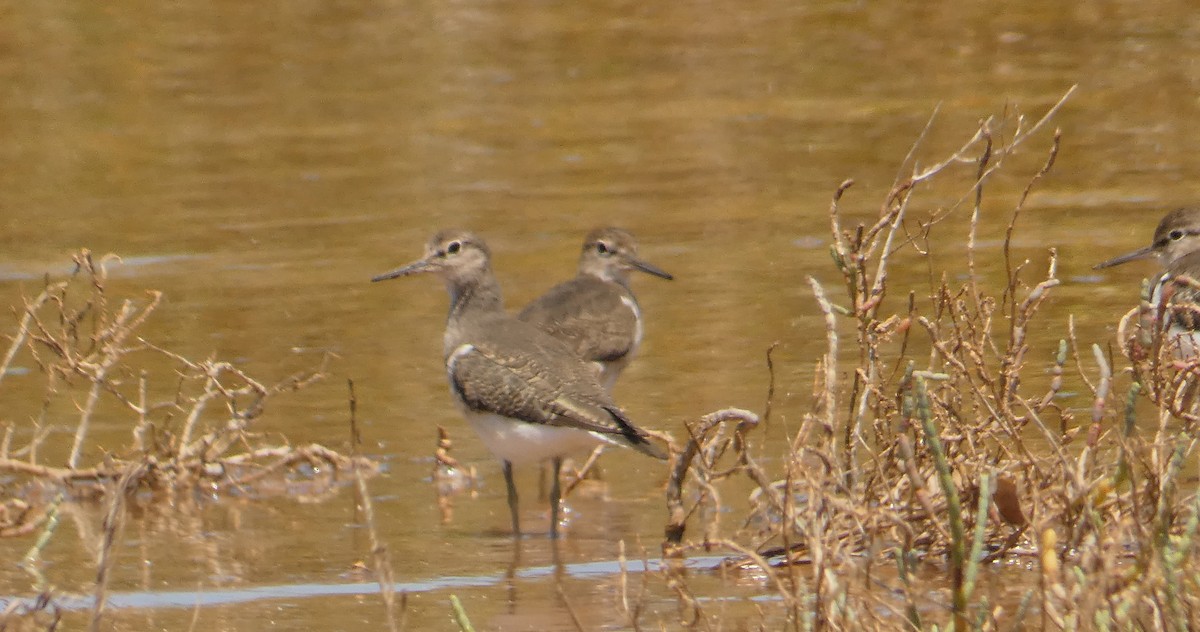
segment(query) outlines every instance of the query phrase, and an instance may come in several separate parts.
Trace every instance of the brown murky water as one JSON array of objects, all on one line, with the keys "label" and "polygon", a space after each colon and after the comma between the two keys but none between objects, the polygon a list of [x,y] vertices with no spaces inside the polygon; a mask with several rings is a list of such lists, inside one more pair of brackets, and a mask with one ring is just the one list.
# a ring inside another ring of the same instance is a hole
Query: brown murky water
[{"label": "brown murky water", "polygon": [[[662,535],[661,468],[633,454],[611,454],[608,498],[572,498],[568,535],[557,551],[541,537],[511,543],[499,470],[452,408],[439,364],[445,293],[431,278],[370,285],[369,276],[413,258],[435,228],[466,225],[489,237],[510,306],[518,306],[572,272],[579,240],[595,224],[621,224],[639,235],[645,257],[676,275],[676,281],[636,280],[648,324],[645,346],[617,389],[617,397],[643,425],[667,429],[720,406],[761,407],[766,388],[765,348],[778,339],[783,416],[806,411],[813,363],[824,347],[804,274],[835,283],[826,249],[828,199],[840,180],[857,179],[842,207],[865,219],[874,213],[912,142],[939,104],[942,112],[922,155],[927,163],[968,137],[979,119],[1011,106],[1039,115],[1076,82],[1081,88],[1056,121],[1065,138],[1059,162],[1024,214],[1015,252],[1040,264],[1048,247],[1060,248],[1062,277],[1047,323],[1077,315],[1082,340],[1105,340],[1147,268],[1093,275],[1090,264],[1144,243],[1164,209],[1197,199],[1200,22],[1187,2],[1097,3],[1079,6],[1034,2],[945,4],[749,1],[656,6],[616,1],[577,3],[356,2],[35,3],[0,0],[0,303],[14,305],[81,247],[120,254],[112,291],[164,290],[168,300],[149,326],[158,342],[188,355],[233,358],[254,375],[273,380],[337,352],[332,379],[299,395],[274,401],[263,427],[303,442],[341,445],[347,435],[345,377],[356,380],[364,433],[388,472],[371,483],[381,528],[409,600],[409,629],[450,629],[448,595],[457,593],[480,629],[572,629],[571,610],[587,629],[621,628],[613,572],[619,539],[654,558]],[[200,498],[174,512],[136,512],[126,528],[112,585],[117,629],[183,629],[197,616],[200,629],[379,629],[384,619],[377,595],[347,573],[369,548],[349,491],[324,502]],[[69,591],[90,585],[100,516],[81,507],[68,512],[46,553],[51,582]],[[437,423],[452,429],[458,457],[479,467],[479,497],[459,496],[452,522],[441,525],[427,478]],[[992,188],[982,247],[985,269],[996,267],[1006,214],[1049,140],[1044,134]],[[42,397],[35,373],[5,381],[0,419],[24,427]],[[22,593],[30,579],[14,566],[31,540],[0,541],[0,593]],[[758,621],[754,585],[726,585],[729,628]],[[653,581],[645,623],[673,625],[675,602]],[[900,259],[896,283],[920,288],[925,263]],[[934,189],[919,200],[923,213],[961,193]],[[100,425],[100,445],[125,442],[127,429]],[[540,504],[528,502],[524,517],[534,529],[546,529]],[[1056,339],[1037,339],[1035,352],[1048,359]],[[525,471],[520,485],[532,499],[536,475]],[[952,246],[935,266],[954,266]]]}]

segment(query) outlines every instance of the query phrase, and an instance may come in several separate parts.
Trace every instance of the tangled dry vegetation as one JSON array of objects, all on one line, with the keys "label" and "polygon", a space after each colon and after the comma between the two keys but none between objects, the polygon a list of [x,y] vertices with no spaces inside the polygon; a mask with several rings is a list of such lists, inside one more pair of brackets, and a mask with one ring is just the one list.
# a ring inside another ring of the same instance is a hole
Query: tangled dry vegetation
[{"label": "tangled dry vegetation", "polygon": [[[44,378],[42,413],[26,423],[6,419],[0,446],[0,537],[42,532],[22,564],[35,578],[35,590],[48,588],[38,569],[40,552],[50,539],[62,502],[101,502],[106,507],[95,597],[95,623],[102,608],[109,556],[127,499],[186,509],[195,491],[266,496],[282,493],[315,498],[331,493],[338,485],[340,472],[374,472],[375,465],[365,458],[345,455],[318,444],[298,446],[272,442],[253,429],[270,398],[300,389],[324,377],[324,365],[273,385],[264,384],[230,363],[214,359],[191,360],[139,336],[139,330],[161,302],[161,293],[151,291],[141,300],[123,299],[115,309],[106,289],[106,258],[96,259],[87,250],[74,255],[74,270],[67,280],[48,282],[37,297],[25,300],[8,350],[0,361],[0,389],[16,363],[35,368]],[[57,622],[53,592],[44,592],[36,600],[11,602],[0,620],[0,630],[22,617]],[[97,445],[92,426],[101,418],[110,430],[124,419],[129,431],[127,444],[111,451]],[[74,433],[62,433],[62,410],[73,416]]]},{"label": "tangled dry vegetation", "polygon": [[[1002,250],[1005,283],[991,290],[976,268],[978,228],[988,182],[1014,151],[1043,128],[1061,103],[1028,128],[1022,118],[986,122],[952,157],[896,182],[874,223],[846,226],[841,206],[849,181],[838,190],[831,205],[832,256],[843,280],[840,299],[812,278],[807,279],[825,320],[828,351],[820,361],[811,411],[789,435],[790,450],[767,445],[746,447],[752,416],[707,419],[695,426],[668,489],[667,559],[683,557],[702,549],[734,552],[727,570],[761,579],[783,611],[772,612],[792,629],[1194,629],[1200,625],[1200,564],[1192,542],[1200,522],[1200,498],[1194,492],[1197,420],[1191,397],[1200,360],[1175,361],[1162,339],[1161,318],[1126,318],[1120,357],[1099,345],[1080,346],[1072,324],[1039,321],[1039,307],[1059,283],[1055,250],[1040,265],[1013,259],[1012,238],[1031,191],[1052,168],[1060,145],[1057,131],[1009,217]],[[888,295],[889,262],[904,249],[925,257],[934,243],[966,243],[966,280],[930,270],[929,294]],[[959,204],[917,216],[919,187],[932,178],[954,178],[956,173],[970,185]],[[721,530],[715,508],[737,479],[753,488],[751,514],[740,528]],[[705,627],[717,623],[682,571],[668,572],[668,583],[679,595],[682,620]],[[953,212],[970,213],[967,235],[938,235],[942,218]],[[1031,350],[1028,334],[1034,328],[1062,330],[1057,348]],[[997,586],[998,580],[1005,573],[1018,573],[1016,586]]]}]

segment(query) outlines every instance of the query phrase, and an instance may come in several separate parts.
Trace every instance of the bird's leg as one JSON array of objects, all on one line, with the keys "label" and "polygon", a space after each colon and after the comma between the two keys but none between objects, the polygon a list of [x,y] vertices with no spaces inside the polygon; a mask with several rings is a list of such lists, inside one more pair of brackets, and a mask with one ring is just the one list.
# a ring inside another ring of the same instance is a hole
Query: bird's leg
[{"label": "bird's leg", "polygon": [[551,511],[550,534],[551,539],[557,539],[561,500],[560,477],[560,472],[562,464],[562,457],[554,457],[552,460],[552,477],[550,495]]},{"label": "bird's leg", "polygon": [[518,537],[521,535],[519,523],[518,508],[518,497],[513,478],[513,467],[511,461],[505,460],[503,463],[503,471],[507,489],[507,499],[510,510],[512,525],[513,537]]}]

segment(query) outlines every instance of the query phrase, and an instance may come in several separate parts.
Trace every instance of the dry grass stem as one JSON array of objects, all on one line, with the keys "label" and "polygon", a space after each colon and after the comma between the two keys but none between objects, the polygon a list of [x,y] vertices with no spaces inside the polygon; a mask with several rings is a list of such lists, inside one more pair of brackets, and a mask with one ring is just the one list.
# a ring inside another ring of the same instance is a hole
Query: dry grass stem
[{"label": "dry grass stem", "polygon": [[[1198,309],[1172,300],[1174,287],[1190,287],[1191,279],[1173,278],[1145,287],[1142,304],[1120,319],[1116,356],[1100,345],[1080,346],[1073,317],[1062,324],[1047,321],[1042,309],[1060,283],[1057,251],[1020,255],[1016,238],[1040,186],[1050,178],[1062,147],[1062,131],[1055,130],[1008,213],[996,222],[988,199],[1000,187],[992,177],[1043,131],[1074,88],[1032,123],[1013,113],[987,119],[950,155],[895,181],[874,220],[850,226],[843,215],[850,180],[836,189],[830,209],[831,253],[843,296],[834,296],[816,273],[809,280],[825,330],[827,350],[817,363],[813,405],[782,460],[758,459],[742,434],[710,421],[693,425],[688,443],[672,448],[676,461],[668,483],[665,555],[674,561],[696,550],[724,550],[731,556],[725,567],[749,575],[777,598],[767,617],[789,629],[1018,629],[1039,624],[1044,629],[1190,629],[1200,626],[1200,561],[1191,540],[1200,528],[1200,498],[1194,490],[1200,379],[1200,360],[1182,355],[1165,327],[1176,315]],[[718,623],[684,573],[667,571],[667,586],[677,597],[684,622],[702,627]],[[1012,597],[994,601],[1004,563],[1018,561],[1035,567],[1039,580]],[[888,299],[897,266],[928,270],[928,288],[904,288],[901,302]],[[948,208],[922,205],[920,191],[934,184],[958,183],[965,192]],[[730,532],[718,518],[740,506],[731,493],[751,489],[742,526]],[[933,249],[951,248],[961,243],[966,256],[944,269],[934,268]],[[913,166],[928,125],[902,164]],[[953,214],[961,214],[961,233],[949,234]],[[1004,261],[998,273],[984,261]]]},{"label": "dry grass stem", "polygon": [[[404,629],[404,621],[396,619],[395,576],[387,546],[380,541],[376,527],[374,508],[365,477],[356,464],[351,466],[355,481],[357,508],[361,509],[368,534],[368,541],[371,548],[373,564],[371,568],[380,586],[380,593],[385,606],[385,614],[389,629],[394,632]],[[351,433],[351,455],[357,458],[361,445],[361,436],[357,421],[357,400],[352,379],[347,381],[349,396],[349,422]],[[406,601],[406,597],[402,595],[402,601]],[[356,458],[351,463],[358,463]]]}]

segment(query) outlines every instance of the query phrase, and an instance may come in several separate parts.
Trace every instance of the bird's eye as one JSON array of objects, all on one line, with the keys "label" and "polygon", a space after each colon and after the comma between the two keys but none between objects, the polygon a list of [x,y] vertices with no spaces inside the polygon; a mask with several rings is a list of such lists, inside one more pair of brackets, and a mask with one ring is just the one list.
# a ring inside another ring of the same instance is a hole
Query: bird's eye
[{"label": "bird's eye", "polygon": [[609,248],[606,244],[602,242],[598,242],[596,245],[596,249],[598,253],[603,254],[608,254],[611,252]]},{"label": "bird's eye", "polygon": [[1183,238],[1185,233],[1181,229],[1172,230],[1169,234],[1169,238],[1174,241],[1177,241]]},{"label": "bird's eye", "polygon": [[454,241],[447,246],[446,251],[449,254],[456,254],[460,252],[462,245],[459,241]]}]

